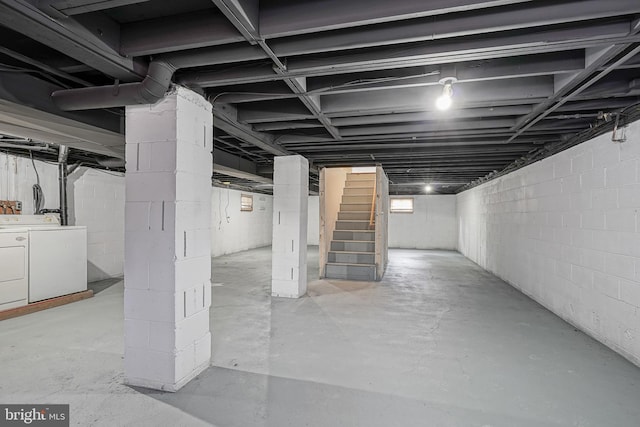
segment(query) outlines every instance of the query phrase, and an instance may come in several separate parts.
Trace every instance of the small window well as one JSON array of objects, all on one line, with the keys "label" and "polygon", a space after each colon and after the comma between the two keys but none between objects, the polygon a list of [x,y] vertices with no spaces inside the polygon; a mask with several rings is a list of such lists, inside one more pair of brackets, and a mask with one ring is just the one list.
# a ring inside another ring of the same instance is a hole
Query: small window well
[{"label": "small window well", "polygon": [[390,198],[390,213],[413,213],[414,209],[414,198]]},{"label": "small window well", "polygon": [[245,212],[249,212],[253,211],[253,197],[252,195],[242,194],[241,197],[241,211]]}]

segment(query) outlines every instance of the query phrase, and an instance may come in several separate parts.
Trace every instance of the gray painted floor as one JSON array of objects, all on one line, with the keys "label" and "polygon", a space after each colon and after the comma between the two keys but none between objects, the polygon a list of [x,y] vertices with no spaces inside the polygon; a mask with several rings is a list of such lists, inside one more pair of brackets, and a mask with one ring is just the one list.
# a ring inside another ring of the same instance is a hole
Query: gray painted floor
[{"label": "gray painted floor", "polygon": [[[309,286],[308,297],[297,300],[270,299],[269,292],[270,249],[264,248],[214,259],[212,326],[214,339],[212,367],[174,395],[123,386],[122,283],[102,285],[95,298],[0,323],[0,403],[71,403],[72,425],[85,426],[330,426],[564,426],[640,426],[640,369],[569,325],[455,252],[393,250],[390,254],[390,264],[383,283],[316,281]],[[317,248],[310,250],[310,264],[317,264]],[[308,274],[317,277],[317,269]]]}]

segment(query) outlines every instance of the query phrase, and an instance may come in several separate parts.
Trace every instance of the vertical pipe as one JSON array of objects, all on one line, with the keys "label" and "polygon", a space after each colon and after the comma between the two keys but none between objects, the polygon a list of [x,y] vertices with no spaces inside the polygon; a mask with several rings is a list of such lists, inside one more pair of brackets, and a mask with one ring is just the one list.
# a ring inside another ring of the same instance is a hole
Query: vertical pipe
[{"label": "vertical pipe", "polygon": [[67,169],[68,147],[60,144],[58,159],[59,190],[60,208],[60,217],[61,225],[65,226],[68,225],[67,189],[67,177],[68,173]]}]

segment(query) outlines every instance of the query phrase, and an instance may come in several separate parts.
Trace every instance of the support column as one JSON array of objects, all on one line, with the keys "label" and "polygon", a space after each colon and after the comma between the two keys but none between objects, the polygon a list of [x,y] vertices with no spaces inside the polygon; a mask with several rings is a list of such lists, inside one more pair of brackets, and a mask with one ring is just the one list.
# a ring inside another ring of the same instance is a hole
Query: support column
[{"label": "support column", "polygon": [[307,226],[308,204],[308,184],[309,168],[307,159],[299,155],[275,157],[274,164],[273,234],[272,253],[272,296],[281,297],[297,298],[303,296],[307,289]]},{"label": "support column", "polygon": [[211,302],[211,268],[210,245],[212,153],[212,119],[211,104],[198,94],[183,88],[176,88],[174,92],[156,104],[126,107],[126,194],[125,229],[125,380],[127,384],[175,392],[210,365],[211,337],[209,330],[209,309]]}]

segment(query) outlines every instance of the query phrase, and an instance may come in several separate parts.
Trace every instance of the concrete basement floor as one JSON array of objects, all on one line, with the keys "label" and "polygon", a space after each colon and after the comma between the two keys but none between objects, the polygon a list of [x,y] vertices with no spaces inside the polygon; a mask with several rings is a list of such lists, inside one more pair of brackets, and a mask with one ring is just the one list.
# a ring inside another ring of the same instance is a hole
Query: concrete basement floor
[{"label": "concrete basement floor", "polygon": [[[270,248],[263,248],[213,259],[213,302],[211,321],[214,340],[212,367],[175,394],[123,386],[123,282],[100,284],[95,298],[0,323],[0,403],[71,403],[71,425],[86,426],[368,426],[536,426],[640,426],[640,369],[579,331],[456,252],[404,250],[392,250],[386,277],[381,283],[316,281],[309,285],[308,297],[297,300],[269,298]],[[317,265],[317,248],[310,248],[310,265]],[[308,274],[317,278],[317,267]]]}]

